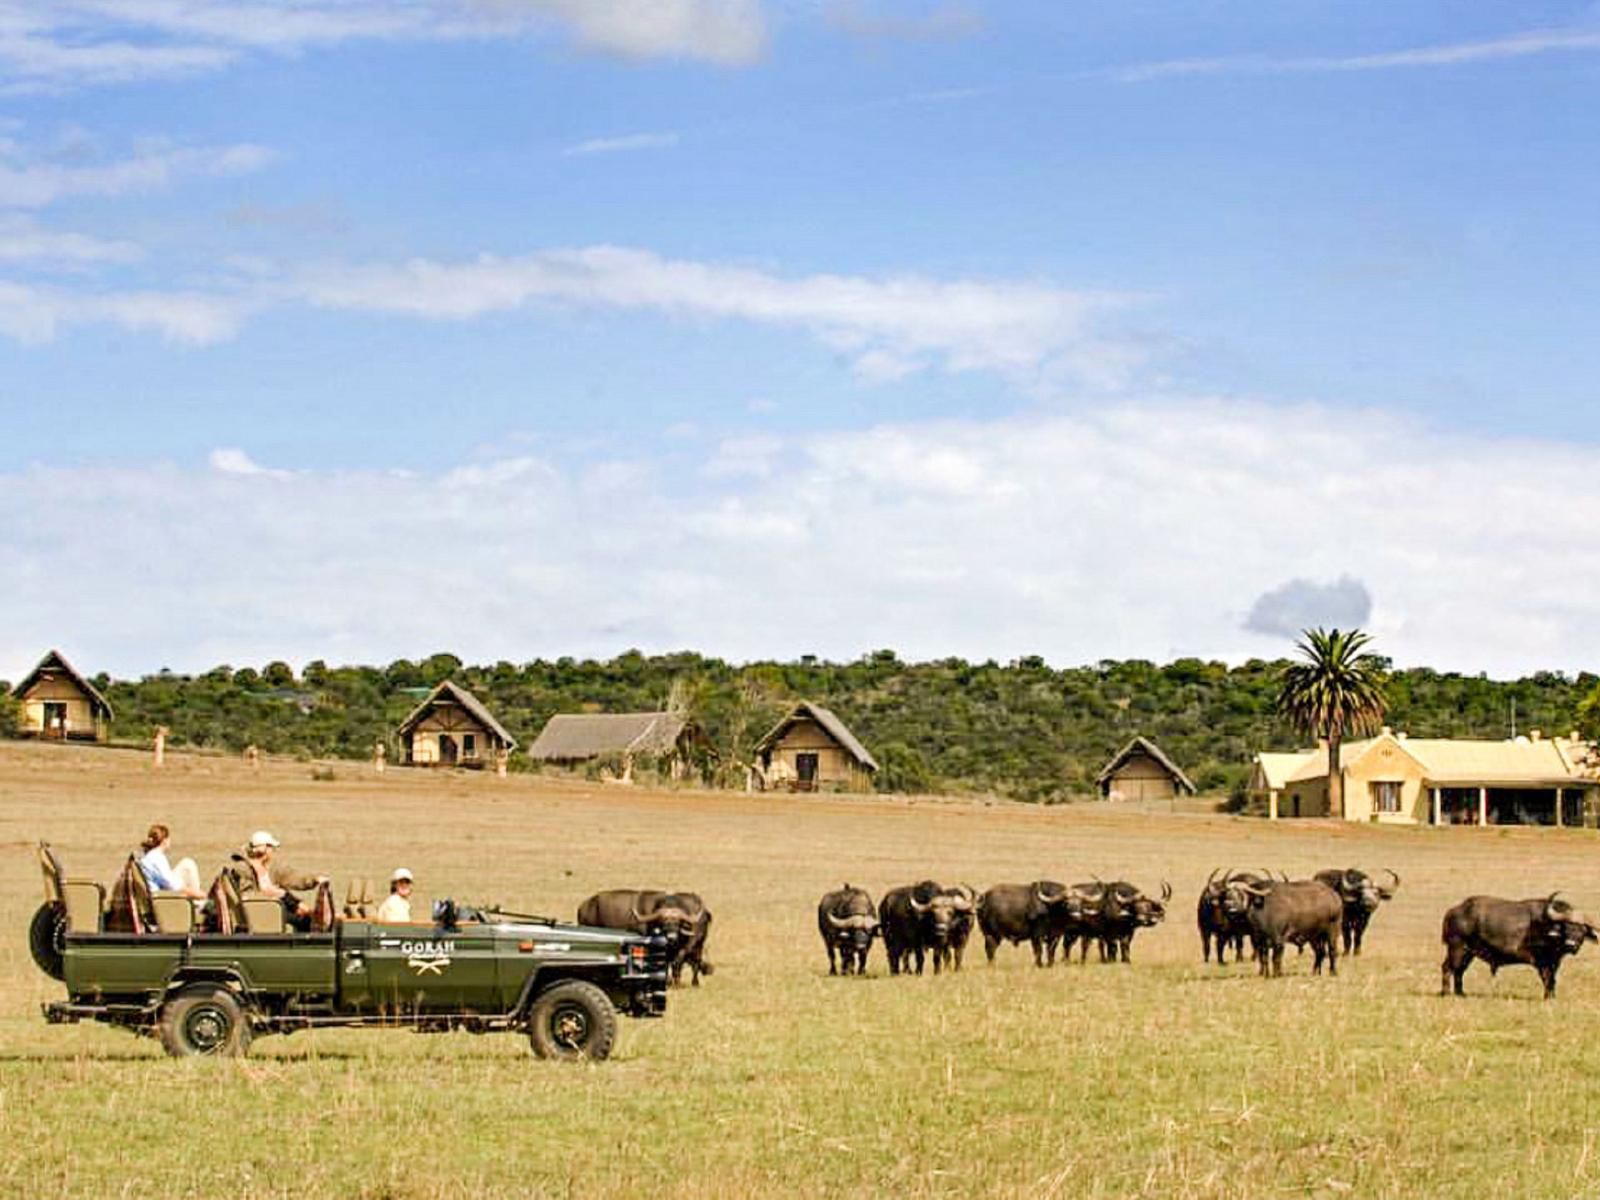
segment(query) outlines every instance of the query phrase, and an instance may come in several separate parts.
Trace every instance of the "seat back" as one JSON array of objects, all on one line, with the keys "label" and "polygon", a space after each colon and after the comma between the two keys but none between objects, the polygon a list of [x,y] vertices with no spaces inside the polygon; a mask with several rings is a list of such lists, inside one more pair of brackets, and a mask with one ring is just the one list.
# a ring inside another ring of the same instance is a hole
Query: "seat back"
[{"label": "seat back", "polygon": [[195,912],[192,900],[181,893],[159,892],[152,895],[152,905],[157,931],[166,934],[187,934],[193,931],[195,921]]},{"label": "seat back", "polygon": [[44,881],[46,903],[61,903],[64,899],[62,886],[65,881],[64,873],[59,859],[51,847],[47,842],[42,841],[38,843],[37,853]]},{"label": "seat back", "polygon": [[64,881],[61,885],[62,900],[67,916],[67,930],[77,933],[97,933],[101,931],[105,902],[105,890],[99,883],[88,881]]},{"label": "seat back", "polygon": [[328,932],[333,929],[336,918],[332,888],[329,883],[325,882],[318,885],[311,906],[311,918],[310,931],[315,932]]},{"label": "seat back", "polygon": [[234,877],[230,870],[224,869],[215,879],[208,892],[210,927],[214,932],[224,935],[231,935],[242,926],[244,921],[241,902]]},{"label": "seat back", "polygon": [[130,854],[113,888],[105,926],[108,931],[143,933],[156,927],[150,891],[136,856]]},{"label": "seat back", "polygon": [[280,934],[286,932],[287,926],[283,904],[279,900],[264,897],[250,896],[241,901],[245,930],[252,934]]}]

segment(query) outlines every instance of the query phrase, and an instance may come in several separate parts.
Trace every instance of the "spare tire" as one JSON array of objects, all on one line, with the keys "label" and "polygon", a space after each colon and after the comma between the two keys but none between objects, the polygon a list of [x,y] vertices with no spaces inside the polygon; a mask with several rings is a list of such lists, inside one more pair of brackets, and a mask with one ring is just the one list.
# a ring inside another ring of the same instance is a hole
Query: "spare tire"
[{"label": "spare tire", "polygon": [[30,951],[37,966],[50,977],[58,981],[64,980],[64,958],[67,917],[64,905],[47,901],[35,913],[30,923],[29,934]]}]

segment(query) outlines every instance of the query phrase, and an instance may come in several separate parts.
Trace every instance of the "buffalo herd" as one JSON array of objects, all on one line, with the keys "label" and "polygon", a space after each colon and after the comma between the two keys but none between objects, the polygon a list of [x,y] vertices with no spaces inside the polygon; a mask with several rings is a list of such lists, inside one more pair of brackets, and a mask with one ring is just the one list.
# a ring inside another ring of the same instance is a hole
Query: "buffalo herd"
[{"label": "buffalo herd", "polygon": [[[822,896],[817,907],[817,928],[826,949],[830,974],[863,975],[873,942],[881,939],[891,975],[923,974],[930,959],[934,974],[960,970],[974,927],[982,933],[985,956],[991,965],[1001,944],[1029,943],[1037,967],[1069,962],[1075,945],[1084,963],[1093,944],[1102,963],[1129,963],[1135,933],[1163,922],[1173,889],[1164,880],[1153,895],[1127,880],[1067,883],[1050,880],[998,884],[981,893],[966,883],[945,886],[931,879],[889,889],[876,904],[867,890],[847,884]],[[1247,942],[1262,977],[1281,976],[1285,947],[1313,950],[1312,974],[1336,974],[1340,955],[1360,955],[1369,923],[1382,904],[1395,898],[1402,881],[1392,869],[1373,874],[1356,868],[1330,869],[1297,881],[1280,872],[1215,868],[1198,896],[1196,915],[1204,962],[1242,961]],[[1474,895],[1445,913],[1441,934],[1445,947],[1440,994],[1463,994],[1463,973],[1480,958],[1494,975],[1502,966],[1527,965],[1537,969],[1547,999],[1554,995],[1561,960],[1600,938],[1600,928],[1559,893],[1520,901]],[[694,987],[714,969],[705,954],[712,913],[697,893],[615,888],[592,895],[577,908],[578,924],[647,933],[664,939],[673,984],[688,967]]]}]

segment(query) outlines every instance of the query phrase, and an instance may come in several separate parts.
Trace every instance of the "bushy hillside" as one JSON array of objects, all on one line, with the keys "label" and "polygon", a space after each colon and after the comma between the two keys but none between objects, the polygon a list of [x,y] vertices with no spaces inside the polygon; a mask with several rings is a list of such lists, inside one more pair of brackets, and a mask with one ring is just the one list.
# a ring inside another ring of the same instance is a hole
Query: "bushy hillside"
[{"label": "bushy hillside", "polygon": [[[1255,749],[1293,747],[1298,741],[1272,712],[1281,663],[1253,660],[1236,667],[1186,658],[1161,666],[1140,660],[1055,670],[1033,657],[1002,665],[956,659],[905,664],[892,651],[879,651],[852,662],[766,662],[737,666],[690,652],[650,657],[632,651],[607,661],[571,660],[467,666],[448,653],[380,668],[309,663],[298,673],[282,662],[259,669],[219,667],[199,677],[160,673],[134,682],[97,679],[118,710],[114,731],[118,740],[142,740],[156,724],[170,727],[175,744],[238,750],[252,742],[268,752],[366,758],[436,681],[451,676],[482,697],[525,747],[554,712],[638,710],[681,704],[699,718],[726,761],[738,761],[794,699],[811,699],[831,707],[853,727],[883,765],[879,786],[892,790],[985,790],[1031,800],[1064,799],[1091,792],[1095,775],[1109,756],[1136,733],[1155,738],[1205,791],[1226,792],[1243,780]],[[1582,703],[1600,680],[1545,672],[1511,683],[1420,669],[1394,672],[1389,679],[1390,724],[1418,736],[1507,737],[1515,708],[1517,726],[1562,733],[1577,725]]]}]

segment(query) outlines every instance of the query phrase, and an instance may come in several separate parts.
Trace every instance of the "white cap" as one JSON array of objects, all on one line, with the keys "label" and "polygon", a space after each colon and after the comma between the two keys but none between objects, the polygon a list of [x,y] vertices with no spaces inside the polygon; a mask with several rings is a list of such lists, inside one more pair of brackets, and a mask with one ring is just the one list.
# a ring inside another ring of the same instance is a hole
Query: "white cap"
[{"label": "white cap", "polygon": [[265,846],[276,847],[282,844],[271,833],[264,830],[258,830],[249,837],[249,846]]},{"label": "white cap", "polygon": [[413,881],[413,876],[411,871],[406,868],[402,867],[396,869],[391,876],[391,883],[403,881]]}]

